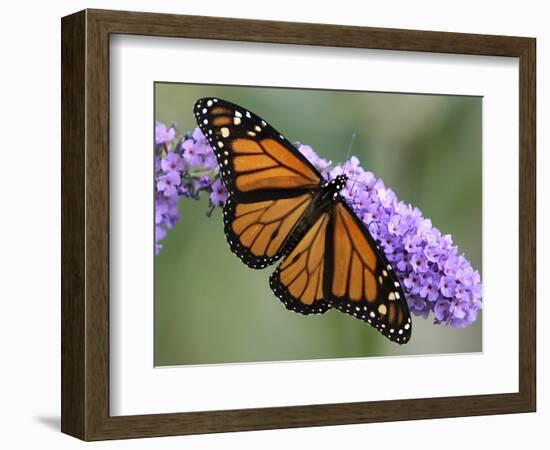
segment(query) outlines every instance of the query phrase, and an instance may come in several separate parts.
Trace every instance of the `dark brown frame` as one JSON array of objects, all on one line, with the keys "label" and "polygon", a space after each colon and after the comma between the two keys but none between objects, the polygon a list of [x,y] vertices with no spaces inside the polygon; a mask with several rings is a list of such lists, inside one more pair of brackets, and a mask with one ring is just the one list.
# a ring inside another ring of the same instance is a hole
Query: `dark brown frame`
[{"label": "dark brown frame", "polygon": [[[87,10],[62,18],[62,355],[62,431],[85,440],[93,440],[330,425],[525,412],[535,411],[536,405],[536,260],[536,150],[535,99],[536,39],[530,38],[343,26],[98,10]],[[519,392],[502,394],[282,407],[237,410],[127,416],[109,416],[109,85],[109,34],[127,34],[360,48],[518,57],[520,77],[520,139],[519,236],[520,242],[519,285]]]}]

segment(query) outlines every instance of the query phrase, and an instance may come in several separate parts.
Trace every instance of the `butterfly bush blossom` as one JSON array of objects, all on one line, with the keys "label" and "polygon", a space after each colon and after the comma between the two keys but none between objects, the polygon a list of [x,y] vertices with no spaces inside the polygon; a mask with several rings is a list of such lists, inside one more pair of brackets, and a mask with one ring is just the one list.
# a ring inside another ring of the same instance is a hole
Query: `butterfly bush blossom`
[{"label": "butterfly bush blossom", "polygon": [[[460,254],[450,235],[445,235],[432,225],[430,219],[424,218],[419,209],[398,199],[393,191],[385,186],[383,181],[361,167],[357,158],[353,156],[341,165],[332,166],[331,162],[319,157],[309,145],[298,145],[298,150],[329,180],[341,174],[347,175],[348,181],[341,194],[377,241],[394,268],[405,292],[410,309],[413,314],[426,318],[433,312],[434,323],[459,328],[466,327],[474,322],[482,305],[482,285],[479,272],[473,268],[468,260]],[[209,196],[210,214],[215,207],[223,207],[227,198],[227,192],[221,180],[213,151],[199,128],[180,137],[174,126],[157,123],[155,137],[155,237],[157,254],[162,250],[161,242],[179,219],[178,201],[183,197],[198,199],[202,192]]]},{"label": "butterfly bush blossom", "polygon": [[157,122],[155,132],[155,250],[158,255],[162,248],[161,241],[166,237],[167,231],[173,227],[179,220],[178,202],[182,197],[187,198],[199,199],[201,192],[208,193],[210,200],[211,212],[215,206],[223,206],[227,197],[227,192],[218,175],[217,163],[211,147],[198,127],[191,133],[179,136],[174,126],[168,127],[164,124]]}]

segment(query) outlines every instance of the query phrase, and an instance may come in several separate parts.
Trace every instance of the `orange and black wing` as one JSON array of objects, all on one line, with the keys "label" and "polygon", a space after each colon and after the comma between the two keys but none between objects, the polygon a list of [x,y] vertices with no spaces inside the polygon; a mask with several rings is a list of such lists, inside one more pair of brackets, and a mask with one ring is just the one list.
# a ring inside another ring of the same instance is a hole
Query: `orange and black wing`
[{"label": "orange and black wing", "polygon": [[260,269],[272,264],[289,250],[291,245],[290,236],[302,217],[306,209],[310,205],[312,196],[310,193],[304,193],[295,197],[249,202],[240,202],[229,196],[224,211],[224,227],[226,236],[231,249],[240,259],[250,267]]},{"label": "orange and black wing", "polygon": [[287,308],[303,314],[323,313],[331,307],[325,299],[324,290],[325,258],[328,226],[330,221],[330,213],[323,213],[309,229],[295,247],[285,258],[270,278],[270,286],[275,294]]},{"label": "orange and black wing", "polygon": [[323,177],[290,142],[262,119],[249,111],[229,102],[214,98],[202,98],[195,103],[194,112],[197,122],[213,149],[217,159],[222,180],[230,193],[223,212],[226,236],[232,251],[251,268],[262,268],[273,263],[291,249],[289,238],[311,202],[314,193],[319,187]]},{"label": "orange and black wing", "polygon": [[328,224],[324,281],[324,289],[328,303],[334,307],[359,319],[366,321],[391,340],[402,345],[410,340],[412,325],[408,305],[402,288],[392,267],[366,228],[343,199],[339,199],[334,206],[331,219]]},{"label": "orange and black wing", "polygon": [[223,182],[231,194],[241,197],[251,197],[269,199],[292,196],[295,190],[311,190],[319,187],[322,177],[312,164],[282,135],[261,118],[235,104],[217,98],[202,98],[195,103],[194,112],[197,122],[203,133],[210,143],[217,158]]}]

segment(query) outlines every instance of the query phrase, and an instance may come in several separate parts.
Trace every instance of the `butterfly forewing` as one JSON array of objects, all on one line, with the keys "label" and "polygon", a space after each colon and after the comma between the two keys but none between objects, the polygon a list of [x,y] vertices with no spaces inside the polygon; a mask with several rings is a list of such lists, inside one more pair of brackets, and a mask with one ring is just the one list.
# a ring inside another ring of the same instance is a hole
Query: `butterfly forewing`
[{"label": "butterfly forewing", "polygon": [[239,201],[279,198],[283,196],[295,196],[297,191],[304,191],[318,188],[322,177],[312,164],[283,136],[265,121],[251,112],[231,103],[213,98],[205,98],[197,101],[194,110],[199,126],[213,148],[218,161],[223,182],[229,191],[239,198]]},{"label": "butterfly forewing", "polygon": [[326,273],[324,279],[324,285],[327,299],[331,306],[367,322],[391,340],[403,344],[410,339],[412,326],[408,306],[402,289],[393,269],[367,230],[343,199],[339,199],[333,210],[328,232]]}]

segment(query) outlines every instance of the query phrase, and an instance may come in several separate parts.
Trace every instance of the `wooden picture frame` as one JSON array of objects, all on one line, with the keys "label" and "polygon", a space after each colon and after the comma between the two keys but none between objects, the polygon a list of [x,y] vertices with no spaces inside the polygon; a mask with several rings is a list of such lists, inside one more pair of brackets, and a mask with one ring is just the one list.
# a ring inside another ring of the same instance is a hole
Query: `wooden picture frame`
[{"label": "wooden picture frame", "polygon": [[[62,432],[86,440],[97,440],[360,423],[525,412],[536,411],[536,170],[535,80],[536,40],[531,38],[280,22],[98,10],[86,10],[62,18],[62,352]],[[510,57],[519,57],[520,174],[519,203],[519,391],[515,393],[248,409],[125,416],[109,416],[109,38],[110,34],[124,34],[308,45]]]}]

